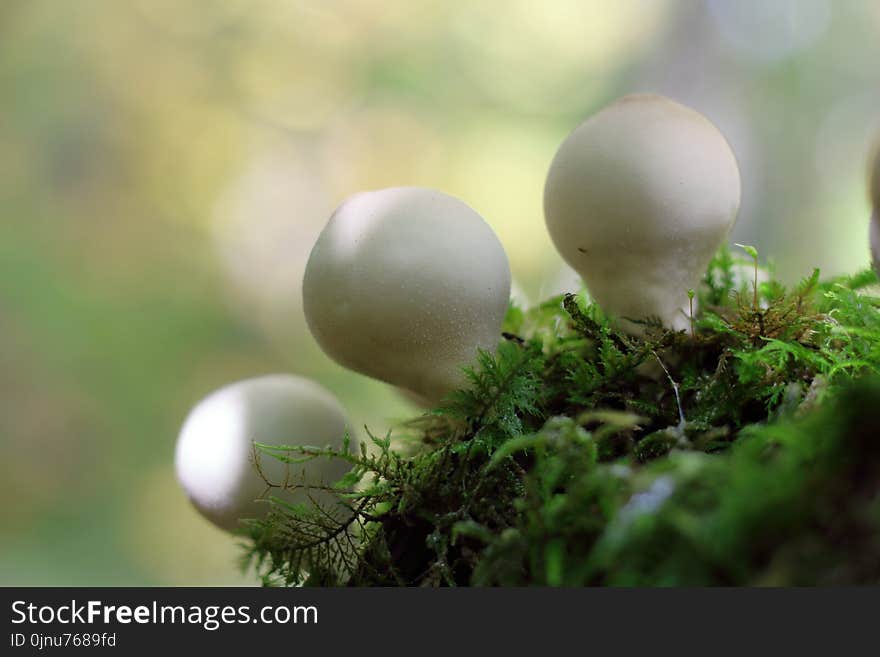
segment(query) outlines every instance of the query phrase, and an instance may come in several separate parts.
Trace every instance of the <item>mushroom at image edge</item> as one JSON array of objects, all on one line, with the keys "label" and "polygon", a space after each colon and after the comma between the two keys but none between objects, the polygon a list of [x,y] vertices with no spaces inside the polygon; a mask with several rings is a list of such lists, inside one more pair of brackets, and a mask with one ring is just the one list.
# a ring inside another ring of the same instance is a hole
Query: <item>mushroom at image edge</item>
[{"label": "mushroom at image edge", "polygon": [[700,113],[659,95],[637,94],[623,97],[583,122],[561,145],[551,165],[545,188],[545,218],[552,240],[565,261],[582,275],[590,294],[605,312],[622,320],[624,329],[636,334],[644,332],[640,325],[627,320],[658,319],[666,326],[680,331],[689,327],[689,290],[696,289],[710,260],[734,224],[740,203],[740,178],[735,156],[720,131]]},{"label": "mushroom at image edge", "polygon": [[[254,461],[254,442],[272,445],[308,445],[341,449],[346,433],[353,438],[344,410],[332,394],[314,382],[300,377],[278,374],[243,380],[220,388],[203,399],[191,410],[180,432],[175,453],[175,466],[178,480],[196,509],[216,526],[228,531],[239,529],[241,520],[265,518],[271,507],[269,501],[257,499],[267,492],[268,482],[277,486],[287,482],[292,486],[330,486],[343,477],[351,467],[345,460],[327,457],[319,457],[297,464],[287,464],[267,454],[259,454],[259,471]],[[272,489],[270,494],[290,503],[309,503],[311,499],[327,507],[340,505],[335,493],[317,488],[300,487],[293,490]]]},{"label": "mushroom at image edge", "polygon": [[439,191],[415,187],[398,187],[356,194],[345,201],[334,213],[311,252],[303,283],[304,310],[309,329],[326,354],[345,367],[415,393],[426,404],[434,404],[465,383],[462,368],[475,362],[478,349],[495,351],[510,297],[511,277],[507,257],[496,235],[481,217],[462,201]]},{"label": "mushroom at image edge", "polygon": [[869,160],[868,183],[869,191],[872,208],[872,212],[870,220],[869,235],[873,267],[880,277],[880,138],[877,143]]}]

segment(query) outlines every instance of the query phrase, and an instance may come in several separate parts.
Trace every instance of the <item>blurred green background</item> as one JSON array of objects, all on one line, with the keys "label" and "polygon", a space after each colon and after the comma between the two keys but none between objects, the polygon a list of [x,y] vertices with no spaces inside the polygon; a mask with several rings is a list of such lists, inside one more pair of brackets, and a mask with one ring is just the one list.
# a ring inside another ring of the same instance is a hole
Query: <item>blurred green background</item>
[{"label": "blurred green background", "polygon": [[704,112],[728,135],[742,167],[745,201],[731,241],[752,243],[776,261],[781,278],[792,281],[819,265],[827,275],[868,265],[864,159],[880,116],[880,4],[876,0],[622,1],[360,1],[3,0],[0,9],[0,585],[133,585],[254,583],[236,570],[237,544],[193,512],[175,482],[172,464],[175,436],[189,407],[208,392],[234,379],[285,370],[314,377],[339,395],[354,421],[381,433],[414,409],[386,386],[340,369],[323,356],[304,327],[299,286],[308,251],[335,206],[352,192],[398,184],[438,187],[465,200],[489,221],[507,249],[517,283],[532,300],[577,286],[551,246],[542,221],[542,182],[557,145],[580,120],[617,96],[633,91],[662,92]]}]

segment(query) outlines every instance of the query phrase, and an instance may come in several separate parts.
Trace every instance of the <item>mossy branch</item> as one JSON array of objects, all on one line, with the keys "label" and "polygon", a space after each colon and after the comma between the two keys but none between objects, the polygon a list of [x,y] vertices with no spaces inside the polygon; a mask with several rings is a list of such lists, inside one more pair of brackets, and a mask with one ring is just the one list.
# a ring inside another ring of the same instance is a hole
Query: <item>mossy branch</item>
[{"label": "mossy branch", "polygon": [[[667,331],[654,321],[645,323],[645,339],[619,333],[596,305],[577,295],[564,295],[527,310],[511,307],[497,354],[482,353],[468,376],[469,385],[415,424],[424,437],[422,449],[406,457],[392,448],[392,438],[369,435],[369,447],[355,453],[310,447],[257,445],[260,453],[293,463],[312,458],[343,458],[353,466],[349,475],[332,488],[342,496],[338,508],[276,505],[267,521],[250,524],[246,560],[270,583],[421,585],[750,584],[880,583],[880,428],[875,411],[880,400],[880,310],[870,288],[878,282],[872,271],[821,281],[817,270],[789,291],[776,280],[759,281],[757,263],[740,260],[724,249],[713,260],[696,295],[698,309],[688,333]],[[743,265],[756,267],[754,275],[742,277]]]}]

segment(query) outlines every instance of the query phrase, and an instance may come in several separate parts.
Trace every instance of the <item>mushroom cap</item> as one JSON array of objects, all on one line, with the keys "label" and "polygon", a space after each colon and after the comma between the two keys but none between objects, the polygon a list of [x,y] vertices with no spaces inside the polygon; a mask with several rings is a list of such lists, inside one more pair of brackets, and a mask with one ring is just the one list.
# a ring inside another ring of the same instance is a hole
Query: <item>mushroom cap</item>
[{"label": "mushroom cap", "polygon": [[[680,330],[687,326],[688,290],[696,288],[709,261],[735,222],[740,203],[741,185],[736,158],[721,132],[702,114],[660,95],[636,94],[623,97],[583,122],[561,145],[551,165],[545,187],[544,203],[546,223],[553,241],[563,258],[583,276],[591,295],[609,314],[628,319],[658,318],[666,325]],[[637,333],[641,331],[628,322],[623,327]]]},{"label": "mushroom cap", "polygon": [[496,349],[510,294],[510,271],[505,251],[493,231],[476,212],[460,200],[436,190],[414,187],[397,187],[356,194],[345,201],[331,217],[312,250],[303,280],[304,311],[309,328],[322,349],[337,362],[358,372],[414,392],[432,404],[465,382],[461,368],[474,361],[478,349]]},{"label": "mushroom cap", "polygon": [[[351,465],[340,459],[321,457],[299,464],[286,464],[267,454],[259,454],[261,475],[254,462],[254,442],[276,445],[304,445],[342,447],[345,434],[352,435],[343,408],[332,394],[316,383],[300,377],[278,374],[243,380],[218,389],[197,403],[185,420],[176,445],[175,464],[178,479],[192,503],[203,516],[222,529],[233,531],[240,527],[239,520],[265,517],[272,505],[259,499],[267,490],[266,480],[274,484],[332,485],[346,474]],[[311,498],[326,506],[339,501],[328,491],[298,489],[290,492],[275,487],[270,493],[290,503],[307,503]]]}]

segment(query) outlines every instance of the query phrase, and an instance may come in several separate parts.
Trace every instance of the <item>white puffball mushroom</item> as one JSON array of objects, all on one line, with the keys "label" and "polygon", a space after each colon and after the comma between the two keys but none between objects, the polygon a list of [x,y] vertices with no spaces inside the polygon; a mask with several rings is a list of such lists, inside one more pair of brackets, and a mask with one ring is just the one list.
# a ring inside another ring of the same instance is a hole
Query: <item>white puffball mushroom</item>
[{"label": "white puffball mushroom", "polygon": [[[185,421],[176,444],[175,465],[178,480],[196,509],[218,527],[230,531],[238,529],[242,519],[264,518],[270,509],[270,502],[257,500],[267,489],[267,481],[273,484],[331,486],[346,474],[351,465],[338,458],[320,457],[298,464],[287,464],[264,452],[258,455],[260,471],[254,461],[254,442],[276,445],[308,445],[341,449],[346,433],[351,434],[344,410],[333,395],[315,382],[296,376],[278,374],[243,380],[223,387],[204,398],[192,409]],[[270,494],[291,503],[309,503],[310,498],[325,506],[337,505],[339,500],[333,492],[316,489],[285,490],[273,487]]]},{"label": "white puffball mushroom", "polygon": [[489,225],[465,203],[440,191],[415,187],[398,187],[356,194],[345,201],[334,213],[314,246],[307,264],[303,284],[304,313],[311,332],[325,353],[343,366],[410,391],[431,405],[465,382],[461,368],[474,362],[478,349],[496,350],[510,294],[511,275],[505,251]]},{"label": "white puffball mushroom", "polygon": [[591,295],[605,312],[622,320],[622,328],[636,334],[644,333],[640,325],[629,321],[657,318],[667,327],[685,331],[689,326],[689,290],[696,289],[711,259],[735,222],[740,203],[741,185],[736,158],[721,132],[702,114],[660,95],[636,94],[623,97],[586,120],[572,132],[558,149],[547,176],[544,199],[545,217],[550,236],[565,261],[581,274]]}]

